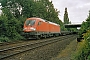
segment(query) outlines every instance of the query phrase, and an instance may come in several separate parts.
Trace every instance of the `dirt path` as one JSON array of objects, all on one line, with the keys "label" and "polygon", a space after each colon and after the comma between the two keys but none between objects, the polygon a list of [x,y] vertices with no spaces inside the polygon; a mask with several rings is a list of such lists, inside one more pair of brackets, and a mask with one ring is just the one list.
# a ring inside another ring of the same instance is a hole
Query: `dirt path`
[{"label": "dirt path", "polygon": [[68,45],[67,46],[64,50],[63,49],[61,53],[58,53],[60,54],[56,57],[51,59],[52,60],[72,60],[73,56],[74,53],[77,47],[77,41],[75,40],[73,41]]}]

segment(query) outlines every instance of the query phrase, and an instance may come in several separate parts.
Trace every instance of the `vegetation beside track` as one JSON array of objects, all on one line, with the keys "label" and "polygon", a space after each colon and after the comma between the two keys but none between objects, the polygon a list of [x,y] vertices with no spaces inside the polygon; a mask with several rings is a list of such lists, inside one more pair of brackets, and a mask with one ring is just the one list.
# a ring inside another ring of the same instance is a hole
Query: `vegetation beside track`
[{"label": "vegetation beside track", "polygon": [[86,18],[86,22],[83,22],[81,27],[79,35],[81,36],[79,37],[85,38],[80,42],[78,43],[78,47],[75,55],[73,60],[90,60],[90,53],[89,55],[90,51],[90,12],[89,10],[89,15],[87,19]]},{"label": "vegetation beside track", "polygon": [[83,38],[85,39],[80,42],[78,42],[77,49],[75,52],[73,59],[74,60],[90,60],[90,53],[89,55],[90,51],[90,30],[86,33],[85,33],[83,37],[85,37]]}]

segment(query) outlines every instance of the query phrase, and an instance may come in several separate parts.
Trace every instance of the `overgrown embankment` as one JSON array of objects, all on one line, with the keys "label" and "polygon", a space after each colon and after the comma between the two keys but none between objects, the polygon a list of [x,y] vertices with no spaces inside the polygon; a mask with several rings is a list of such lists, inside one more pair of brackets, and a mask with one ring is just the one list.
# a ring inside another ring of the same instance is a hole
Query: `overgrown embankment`
[{"label": "overgrown embankment", "polygon": [[76,52],[75,52],[73,60],[90,60],[90,53],[89,55],[90,51],[90,30],[86,33],[85,33],[83,37],[84,37],[84,41],[83,39],[82,41],[78,43]]}]

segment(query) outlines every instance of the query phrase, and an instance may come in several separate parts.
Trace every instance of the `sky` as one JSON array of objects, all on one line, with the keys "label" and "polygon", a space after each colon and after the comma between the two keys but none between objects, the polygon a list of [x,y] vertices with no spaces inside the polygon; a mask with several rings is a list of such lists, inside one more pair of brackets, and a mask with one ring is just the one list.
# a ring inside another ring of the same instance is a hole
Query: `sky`
[{"label": "sky", "polygon": [[65,12],[65,7],[67,7],[68,14],[69,20],[70,20],[72,24],[81,23],[84,21],[85,21],[85,20],[88,16],[90,8],[90,0],[52,0],[52,2],[54,6],[54,8],[58,9],[60,11],[59,16],[59,17],[63,22],[64,10]]}]

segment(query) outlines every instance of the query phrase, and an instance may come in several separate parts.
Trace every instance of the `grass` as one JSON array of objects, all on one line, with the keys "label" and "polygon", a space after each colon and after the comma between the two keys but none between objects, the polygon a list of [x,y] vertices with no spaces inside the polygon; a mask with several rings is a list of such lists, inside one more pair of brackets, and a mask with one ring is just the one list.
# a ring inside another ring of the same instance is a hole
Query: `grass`
[{"label": "grass", "polygon": [[85,60],[82,58],[86,58],[86,56],[84,56],[85,52],[85,49],[87,45],[86,46],[86,42],[87,41],[83,40],[82,41],[78,43],[77,48],[74,54],[73,55],[73,59],[71,60]]},{"label": "grass", "polygon": [[57,57],[51,59],[54,60],[71,60],[74,52],[75,52],[75,51],[77,47],[77,42],[78,41],[74,40],[68,45],[67,45],[65,49],[61,51]]}]

